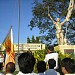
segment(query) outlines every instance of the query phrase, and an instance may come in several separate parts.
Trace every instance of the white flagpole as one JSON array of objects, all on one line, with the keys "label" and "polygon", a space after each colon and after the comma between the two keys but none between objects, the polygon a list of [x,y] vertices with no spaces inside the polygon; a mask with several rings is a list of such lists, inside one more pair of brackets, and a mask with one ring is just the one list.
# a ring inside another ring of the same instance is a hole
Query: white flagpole
[{"label": "white flagpole", "polygon": [[19,52],[19,46],[20,34],[20,0],[18,0],[18,54]]}]

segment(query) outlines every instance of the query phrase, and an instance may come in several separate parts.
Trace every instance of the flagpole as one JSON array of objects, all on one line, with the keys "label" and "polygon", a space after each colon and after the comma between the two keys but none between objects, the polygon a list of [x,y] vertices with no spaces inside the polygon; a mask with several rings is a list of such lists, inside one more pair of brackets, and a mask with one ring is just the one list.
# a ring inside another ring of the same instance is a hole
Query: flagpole
[{"label": "flagpole", "polygon": [[20,34],[20,0],[18,0],[18,54],[19,52],[19,46]]}]

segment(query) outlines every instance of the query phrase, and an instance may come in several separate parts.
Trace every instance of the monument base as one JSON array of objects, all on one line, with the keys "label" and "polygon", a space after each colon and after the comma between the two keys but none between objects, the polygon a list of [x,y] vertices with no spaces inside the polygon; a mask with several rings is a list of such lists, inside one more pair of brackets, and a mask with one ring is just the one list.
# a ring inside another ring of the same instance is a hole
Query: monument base
[{"label": "monument base", "polygon": [[73,56],[75,56],[75,45],[59,45],[59,47],[58,45],[59,49],[62,53],[63,54],[69,53],[70,54]]}]

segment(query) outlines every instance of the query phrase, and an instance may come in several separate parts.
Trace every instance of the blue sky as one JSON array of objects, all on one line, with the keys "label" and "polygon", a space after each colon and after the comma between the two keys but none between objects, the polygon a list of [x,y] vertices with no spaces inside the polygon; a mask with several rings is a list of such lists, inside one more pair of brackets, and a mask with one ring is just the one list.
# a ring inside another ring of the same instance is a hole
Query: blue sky
[{"label": "blue sky", "polygon": [[[0,42],[1,44],[4,40],[12,24],[13,29],[14,39],[14,43],[18,43],[18,0],[0,0]],[[33,17],[32,14],[32,9],[33,5],[31,4],[35,1],[33,0],[20,0],[20,43],[26,43],[26,42],[28,35],[31,39],[32,35],[37,36],[41,35],[40,33],[39,35],[39,30],[36,28],[35,28],[31,31],[29,27],[28,28],[28,24],[29,24],[32,17]]]}]

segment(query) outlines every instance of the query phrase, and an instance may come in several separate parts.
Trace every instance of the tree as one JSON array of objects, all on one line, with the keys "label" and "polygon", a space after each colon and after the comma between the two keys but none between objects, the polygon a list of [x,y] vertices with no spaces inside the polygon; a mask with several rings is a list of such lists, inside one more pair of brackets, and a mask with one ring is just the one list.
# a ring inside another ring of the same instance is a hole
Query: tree
[{"label": "tree", "polygon": [[40,43],[40,40],[39,42],[40,38],[37,36],[36,35],[36,40],[32,34],[32,36],[31,40],[28,36],[27,41],[27,43]]},{"label": "tree", "polygon": [[35,43],[35,39],[33,35],[32,36],[32,43]]},{"label": "tree", "polygon": [[40,43],[39,38],[40,37],[36,37],[36,43]]},{"label": "tree", "polygon": [[[55,34],[56,30],[52,22],[48,16],[48,5],[49,7],[50,13],[51,15],[54,19],[55,20],[58,16],[61,20],[62,22],[63,18],[64,20],[67,13],[67,9],[69,4],[69,0],[42,0],[42,2],[35,0],[34,2],[34,6],[32,10],[33,14],[33,17],[30,22],[29,26],[31,30],[35,27],[38,27],[40,31],[40,33],[45,33],[45,32],[47,33],[43,36],[45,36],[45,40],[43,40],[49,42],[47,43],[52,43],[53,40],[56,39],[56,35]],[[75,10],[73,10],[70,22],[68,22],[69,27],[67,33],[68,34],[70,35],[67,35],[67,39],[69,39],[70,43],[73,39],[74,41],[75,36],[74,35],[75,31],[73,30],[75,30]],[[65,32],[64,33],[66,32],[66,22],[63,27],[63,28]],[[74,31],[74,33],[72,32]]]},{"label": "tree", "polygon": [[31,43],[30,40],[29,36],[27,39],[27,43]]}]

